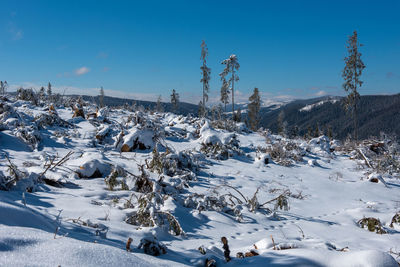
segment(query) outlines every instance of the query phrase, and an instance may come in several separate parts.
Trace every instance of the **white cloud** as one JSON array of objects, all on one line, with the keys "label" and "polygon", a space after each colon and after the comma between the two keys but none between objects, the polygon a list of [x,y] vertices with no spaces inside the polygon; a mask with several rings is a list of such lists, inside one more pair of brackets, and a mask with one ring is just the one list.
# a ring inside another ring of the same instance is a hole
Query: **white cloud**
[{"label": "white cloud", "polygon": [[315,95],[316,96],[323,96],[328,94],[326,91],[322,90],[318,91]]},{"label": "white cloud", "polygon": [[75,72],[76,75],[79,76],[83,75],[89,72],[91,70],[87,67],[83,66],[83,67],[76,69]]}]

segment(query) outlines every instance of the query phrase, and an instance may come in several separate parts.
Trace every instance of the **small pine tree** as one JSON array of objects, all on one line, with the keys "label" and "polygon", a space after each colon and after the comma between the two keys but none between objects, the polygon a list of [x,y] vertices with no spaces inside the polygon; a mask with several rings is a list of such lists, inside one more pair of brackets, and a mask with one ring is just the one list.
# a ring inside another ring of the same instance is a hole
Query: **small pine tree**
[{"label": "small pine tree", "polygon": [[329,125],[327,128],[327,135],[331,141],[333,138],[333,134],[332,127]]},{"label": "small pine tree", "polygon": [[1,95],[5,95],[5,94],[7,90],[8,85],[7,81],[0,81],[0,93]]},{"label": "small pine tree", "polygon": [[317,123],[315,129],[314,133],[314,137],[319,137],[321,134],[321,132],[320,132],[318,124]]},{"label": "small pine tree", "polygon": [[171,101],[172,107],[174,112],[177,112],[179,103],[179,95],[175,90],[174,88],[171,95]]},{"label": "small pine tree", "polygon": [[40,101],[43,101],[41,102],[45,101],[45,88],[42,86],[39,91],[39,97]]},{"label": "small pine tree", "polygon": [[102,86],[100,89],[99,102],[100,108],[103,108],[104,106],[104,90]]},{"label": "small pine tree", "polygon": [[241,114],[241,108],[239,107],[236,112],[234,112],[233,116],[233,120],[237,122],[241,122],[242,119]]},{"label": "small pine tree", "polygon": [[344,90],[348,93],[348,95],[345,101],[345,107],[348,112],[352,114],[354,125],[354,139],[357,140],[358,138],[357,112],[358,103],[360,96],[357,89],[362,86],[363,82],[359,79],[365,66],[361,59],[361,54],[358,49],[363,45],[358,42],[357,31],[354,31],[352,36],[350,36],[346,46],[349,55],[345,59],[345,67],[343,71],[342,76],[345,81],[343,85]]},{"label": "small pine tree", "polygon": [[249,97],[250,104],[249,102],[248,107],[248,115],[249,125],[252,130],[255,131],[257,130],[260,119],[259,112],[260,114],[261,101],[258,88],[254,88],[253,94]]},{"label": "small pine tree", "polygon": [[299,129],[297,125],[295,125],[291,127],[289,135],[290,135],[290,138],[294,138],[298,137],[299,133]]},{"label": "small pine tree", "polygon": [[283,119],[285,118],[285,114],[283,110],[282,109],[278,115],[277,123],[278,125],[278,133],[282,135],[282,136],[286,136],[287,132],[287,122]]},{"label": "small pine tree", "polygon": [[308,126],[307,131],[307,136],[305,136],[309,139],[312,139],[313,138],[313,134],[311,126]]},{"label": "small pine tree", "polygon": [[220,73],[221,79],[225,79],[225,78],[230,72],[231,76],[228,81],[228,88],[230,84],[230,89],[232,96],[232,115],[234,115],[235,108],[234,107],[234,83],[235,81],[239,81],[239,78],[236,72],[238,71],[240,66],[236,55],[231,55],[229,58],[222,61],[221,64],[225,65],[224,71]]},{"label": "small pine tree", "polygon": [[162,99],[161,95],[159,95],[157,100],[156,107],[156,111],[159,112],[163,112]]},{"label": "small pine tree", "polygon": [[208,100],[209,86],[209,84],[211,69],[207,67],[206,62],[208,55],[208,49],[203,39],[201,46],[201,54],[202,66],[200,67],[202,76],[201,80],[200,80],[203,85],[203,95],[202,106],[203,104],[202,110],[204,111],[201,116],[205,116],[205,113],[206,109],[205,104]]},{"label": "small pine tree", "polygon": [[47,95],[50,97],[52,94],[52,86],[50,82],[48,84],[47,91]]}]

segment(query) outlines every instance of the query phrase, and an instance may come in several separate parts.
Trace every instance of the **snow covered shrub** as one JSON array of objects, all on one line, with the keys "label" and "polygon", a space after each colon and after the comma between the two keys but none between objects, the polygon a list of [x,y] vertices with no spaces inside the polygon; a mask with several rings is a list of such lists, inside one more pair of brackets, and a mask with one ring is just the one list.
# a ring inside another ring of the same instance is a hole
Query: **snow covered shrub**
[{"label": "snow covered shrub", "polygon": [[200,151],[210,157],[220,160],[226,160],[230,157],[232,157],[235,155],[242,155],[243,151],[240,148],[239,142],[236,134],[234,134],[226,138],[224,143],[221,142],[217,136],[208,136],[205,140],[201,145]]},{"label": "snow covered shrub", "polygon": [[180,235],[184,235],[184,232],[177,219],[170,212],[166,211],[161,211],[160,208],[164,202],[162,195],[156,192],[152,192],[150,193],[144,194],[138,198],[138,208],[134,211],[129,214],[125,220],[126,223],[138,226],[151,227],[156,226],[166,230],[166,231],[175,236]]},{"label": "snow covered shrub", "polygon": [[154,215],[154,210],[156,210],[159,205],[163,204],[163,200],[162,196],[154,192],[141,195],[137,200],[138,206],[137,210],[129,214],[125,220],[126,223],[134,225],[148,227],[152,227],[156,225],[156,223],[153,217]]},{"label": "snow covered shrub", "polygon": [[400,225],[400,212],[397,212],[393,217],[391,221],[390,226],[392,228],[394,228],[394,226],[396,223],[399,227]]},{"label": "snow covered shrub", "polygon": [[4,176],[3,172],[1,170],[0,172],[0,190],[9,190],[10,177],[8,177]]},{"label": "snow covered shrub", "polygon": [[136,176],[134,191],[142,193],[148,193],[153,192],[153,183],[150,179],[149,175],[144,169],[144,165],[138,165],[139,171],[140,171],[140,175],[138,176]]},{"label": "snow covered shrub", "polygon": [[382,174],[387,173],[391,175],[396,175],[400,174],[400,146],[394,137],[388,138],[386,135],[383,141],[371,140],[364,140],[361,144],[346,149],[352,156],[354,158],[364,161],[367,167],[374,169],[377,173]]},{"label": "snow covered shrub", "polygon": [[312,139],[308,142],[309,148],[312,153],[321,154],[326,154],[331,152],[330,141],[328,137],[323,135],[322,136],[315,138]]},{"label": "snow covered shrub", "polygon": [[59,117],[57,113],[53,113],[47,114],[43,113],[37,116],[36,116],[34,120],[39,129],[43,129],[48,126],[58,126],[66,128],[71,126],[71,124],[64,120]]},{"label": "snow covered shrub", "polygon": [[163,174],[173,177],[171,176],[179,175],[186,180],[195,180],[196,176],[194,172],[197,172],[199,168],[197,162],[199,158],[198,155],[193,154],[191,151],[180,151],[178,154],[172,153],[167,149],[167,151],[163,153],[158,152],[157,148],[154,148],[152,154],[152,160],[149,162],[146,161],[147,168],[150,170],[159,174]]},{"label": "snow covered shrub", "polygon": [[167,250],[166,246],[160,242],[159,242],[155,236],[151,236],[153,237],[148,237],[142,238],[138,247],[138,249],[142,249],[143,248],[145,254],[146,254],[154,256],[158,256],[162,254],[166,254]]},{"label": "snow covered shrub", "polygon": [[40,132],[38,130],[34,125],[29,125],[31,126],[20,127],[16,129],[13,130],[14,135],[20,139],[29,146],[32,150],[36,150],[40,144],[41,138]]},{"label": "snow covered shrub", "polygon": [[120,185],[121,186],[121,190],[129,190],[129,188],[125,181],[126,179],[127,174],[125,170],[122,167],[118,166],[114,166],[113,169],[109,175],[105,178],[105,182],[107,186],[108,190],[112,191],[115,190],[116,187]]},{"label": "snow covered shrub", "polygon": [[17,94],[16,98],[20,100],[29,101],[31,101],[33,105],[38,105],[39,101],[39,97],[37,95],[33,90],[34,89],[26,89],[20,88],[17,90]]},{"label": "snow covered shrub", "polygon": [[73,110],[74,112],[72,118],[75,118],[80,117],[84,119],[85,119],[85,114],[83,108],[79,105],[77,103],[77,106],[76,104],[74,108],[73,106]]},{"label": "snow covered shrub", "polygon": [[278,164],[284,166],[290,166],[297,162],[303,161],[302,156],[306,155],[303,149],[295,143],[291,141],[281,140],[272,142],[264,148],[258,146],[258,151],[260,152],[269,154],[272,160]]},{"label": "snow covered shrub", "polygon": [[96,113],[96,118],[98,121],[105,122],[109,122],[108,120],[109,112],[110,114],[110,109],[108,107],[105,107],[98,109]]},{"label": "snow covered shrub", "polygon": [[384,234],[388,233],[383,229],[383,227],[380,221],[381,220],[372,217],[368,217],[366,218],[361,219],[356,223],[360,224],[358,225],[363,228],[366,227],[369,231],[378,233],[379,234]]},{"label": "snow covered shrub", "polygon": [[36,173],[30,173],[21,170],[6,156],[9,164],[7,170],[8,174],[6,177],[0,170],[0,190],[5,190],[7,191],[12,189],[31,192],[34,191],[35,187],[40,181],[40,176]]}]

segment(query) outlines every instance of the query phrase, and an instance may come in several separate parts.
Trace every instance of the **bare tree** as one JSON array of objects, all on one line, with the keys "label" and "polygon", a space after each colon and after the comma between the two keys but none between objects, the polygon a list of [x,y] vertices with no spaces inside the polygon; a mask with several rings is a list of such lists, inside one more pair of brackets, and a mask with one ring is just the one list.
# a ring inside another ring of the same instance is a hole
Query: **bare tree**
[{"label": "bare tree", "polygon": [[231,76],[228,81],[228,83],[230,86],[230,90],[232,94],[232,115],[234,115],[234,110],[235,112],[234,105],[234,82],[239,80],[239,78],[236,72],[238,71],[240,66],[236,55],[232,55],[227,59],[224,60],[220,63],[225,65],[225,67],[223,71],[220,75],[222,80],[229,74],[231,74]]},{"label": "bare tree", "polygon": [[358,42],[358,38],[357,31],[353,31],[353,35],[350,36],[346,46],[349,55],[345,59],[345,67],[343,71],[342,76],[345,81],[343,85],[344,90],[348,93],[348,95],[345,101],[345,107],[348,112],[352,114],[354,122],[354,139],[357,140],[358,138],[357,108],[360,95],[357,89],[362,86],[363,82],[359,79],[365,66],[361,59],[361,53],[357,50],[363,45]]},{"label": "bare tree", "polygon": [[206,66],[206,62],[208,55],[208,50],[207,45],[206,45],[204,40],[203,39],[201,46],[201,54],[202,66],[200,67],[202,76],[201,81],[203,85],[203,96],[202,105],[203,105],[202,109],[204,112],[202,112],[202,116],[205,116],[205,112],[206,109],[205,104],[208,100],[209,86],[209,84],[211,69]]}]

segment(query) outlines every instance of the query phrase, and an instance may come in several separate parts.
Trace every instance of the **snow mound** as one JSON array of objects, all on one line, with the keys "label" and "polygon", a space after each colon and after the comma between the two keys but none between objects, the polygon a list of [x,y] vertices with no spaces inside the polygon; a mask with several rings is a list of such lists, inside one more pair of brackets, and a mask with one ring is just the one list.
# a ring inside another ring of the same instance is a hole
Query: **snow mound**
[{"label": "snow mound", "polygon": [[133,128],[128,134],[123,137],[123,143],[121,149],[122,152],[126,152],[133,151],[137,149],[141,150],[145,150],[150,149],[154,147],[154,131],[153,131],[149,129],[143,129]]},{"label": "snow mound", "polygon": [[319,137],[311,139],[308,143],[310,150],[312,153],[321,154],[331,153],[330,141],[328,137],[323,135]]},{"label": "snow mound", "polygon": [[95,152],[85,152],[82,156],[82,157],[74,160],[73,163],[78,163],[79,167],[76,171],[79,177],[82,178],[94,178],[103,177],[107,176],[110,172],[111,168],[110,164],[105,162],[105,158],[102,154]]},{"label": "snow mound", "polygon": [[222,144],[220,137],[218,136],[218,132],[216,131],[210,126],[208,121],[206,121],[200,130],[200,142],[206,145],[211,145]]}]

